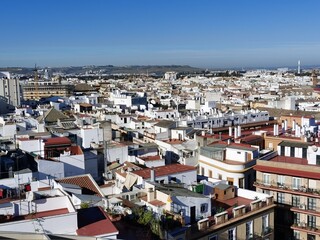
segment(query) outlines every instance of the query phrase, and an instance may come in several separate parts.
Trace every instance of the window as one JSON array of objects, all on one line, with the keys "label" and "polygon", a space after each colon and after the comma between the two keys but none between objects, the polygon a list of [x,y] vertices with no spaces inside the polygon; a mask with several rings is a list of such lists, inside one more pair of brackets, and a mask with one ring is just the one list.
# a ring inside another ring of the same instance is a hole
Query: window
[{"label": "window", "polygon": [[299,178],[293,177],[293,178],[292,182],[293,180],[292,186],[293,184],[293,189],[299,189],[301,186],[301,178]]},{"label": "window", "polygon": [[295,230],[294,231],[294,240],[300,240],[300,232]]},{"label": "window", "polygon": [[239,181],[239,188],[244,188],[244,178],[240,178]]},{"label": "window", "polygon": [[285,182],[285,176],[283,175],[278,175],[278,183],[277,181],[278,187],[283,187]]},{"label": "window", "polygon": [[302,148],[302,158],[305,158],[306,160],[307,156],[307,148]]},{"label": "window", "polygon": [[232,228],[234,229],[229,229],[228,232],[228,240],[236,240],[236,228]]},{"label": "window", "polygon": [[218,239],[217,235],[213,235],[215,236],[211,236],[210,235],[209,240],[218,240]]},{"label": "window", "polygon": [[314,198],[308,198],[308,210],[316,210],[316,199]]},{"label": "window", "polygon": [[252,237],[253,237],[253,221],[249,221],[251,222],[247,222],[246,225],[246,239],[248,239]]},{"label": "window", "polygon": [[201,204],[200,209],[201,213],[205,213],[207,210],[207,204]]},{"label": "window", "polygon": [[295,207],[299,207],[300,205],[300,196],[293,195],[292,198],[292,206]]},{"label": "window", "polygon": [[295,224],[299,224],[300,222],[300,213],[298,213],[294,212],[294,222]]},{"label": "window", "polygon": [[316,239],[315,235],[307,234],[307,240],[316,240]]},{"label": "window", "polygon": [[285,193],[279,193],[281,192],[277,193],[277,202],[280,203],[284,203],[285,201]]},{"label": "window", "polygon": [[234,183],[234,179],[232,178],[228,178],[227,176],[228,185],[233,185]]},{"label": "window", "polygon": [[263,183],[266,185],[270,185],[270,174],[263,173]]},{"label": "window", "polygon": [[264,215],[263,217],[262,215],[262,232],[266,232],[269,227],[269,219],[268,215]]},{"label": "window", "polygon": [[295,157],[295,148],[294,147],[290,147],[290,157]]},{"label": "window", "polygon": [[201,175],[204,175],[204,167],[201,167]]},{"label": "window", "polygon": [[281,156],[285,156],[285,146],[281,146],[280,153]]},{"label": "window", "polygon": [[222,175],[220,174],[218,174],[218,179],[221,180],[222,180]]},{"label": "window", "polygon": [[212,178],[212,171],[211,170],[207,171],[209,172],[208,176],[209,174],[209,178]]},{"label": "window", "polygon": [[316,216],[314,216],[308,215],[308,219],[307,217],[308,221],[308,226],[312,228],[315,228],[316,226]]},{"label": "window", "polygon": [[316,165],[320,165],[320,155],[317,155],[316,158]]},{"label": "window", "polygon": [[263,190],[264,195],[265,194],[270,195],[270,190]]}]

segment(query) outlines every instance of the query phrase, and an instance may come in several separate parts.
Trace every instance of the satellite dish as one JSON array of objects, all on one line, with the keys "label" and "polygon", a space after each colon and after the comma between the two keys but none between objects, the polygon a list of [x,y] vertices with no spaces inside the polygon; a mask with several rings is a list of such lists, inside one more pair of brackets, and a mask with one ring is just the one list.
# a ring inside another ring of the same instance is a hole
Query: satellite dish
[{"label": "satellite dish", "polygon": [[313,144],[312,149],[314,152],[317,152],[318,148],[315,144],[314,146]]}]

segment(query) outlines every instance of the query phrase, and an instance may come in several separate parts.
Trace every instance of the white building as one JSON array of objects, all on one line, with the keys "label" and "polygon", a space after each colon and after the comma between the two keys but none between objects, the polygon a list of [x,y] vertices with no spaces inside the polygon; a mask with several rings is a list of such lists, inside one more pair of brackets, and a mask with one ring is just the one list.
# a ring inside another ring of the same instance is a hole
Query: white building
[{"label": "white building", "polygon": [[242,188],[250,189],[253,184],[254,178],[254,172],[252,168],[255,164],[257,158],[259,154],[259,150],[256,148],[246,144],[238,144],[234,143],[229,145],[225,143],[214,143],[207,147],[203,147],[200,149],[199,164],[199,174],[206,176],[210,178],[214,178],[228,181],[229,184]]},{"label": "white building", "polygon": [[5,97],[8,101],[7,103],[12,105],[15,106],[19,106],[20,104],[20,87],[19,80],[17,79],[11,79],[10,77],[10,73],[6,72],[0,72],[0,96],[1,96]]}]

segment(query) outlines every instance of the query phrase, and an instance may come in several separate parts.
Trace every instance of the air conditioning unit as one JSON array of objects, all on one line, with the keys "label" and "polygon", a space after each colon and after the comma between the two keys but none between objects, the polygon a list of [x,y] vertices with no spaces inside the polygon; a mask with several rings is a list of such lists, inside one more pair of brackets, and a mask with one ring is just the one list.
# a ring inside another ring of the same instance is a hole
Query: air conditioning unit
[{"label": "air conditioning unit", "polygon": [[299,204],[299,209],[301,209],[305,210],[306,209],[306,205],[302,204],[300,206]]}]

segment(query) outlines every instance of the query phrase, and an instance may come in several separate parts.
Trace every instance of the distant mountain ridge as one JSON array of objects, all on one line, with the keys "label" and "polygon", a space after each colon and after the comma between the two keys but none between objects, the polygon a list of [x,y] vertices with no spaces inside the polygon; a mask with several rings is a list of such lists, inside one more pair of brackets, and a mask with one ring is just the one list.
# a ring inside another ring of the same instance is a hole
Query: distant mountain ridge
[{"label": "distant mountain ridge", "polygon": [[[142,65],[120,66],[106,65],[102,66],[88,65],[86,66],[81,66],[59,67],[38,67],[39,70],[47,68],[52,70],[54,72],[60,72],[64,74],[86,74],[84,73],[108,74],[112,75],[113,74],[147,74],[151,75],[153,74],[158,75],[162,75],[166,72],[170,71],[179,72],[187,72],[191,73],[204,71],[204,69],[190,66],[186,65]],[[8,71],[13,73],[22,74],[32,74],[34,68],[20,67],[8,67],[6,68],[0,68],[0,71]]]}]

